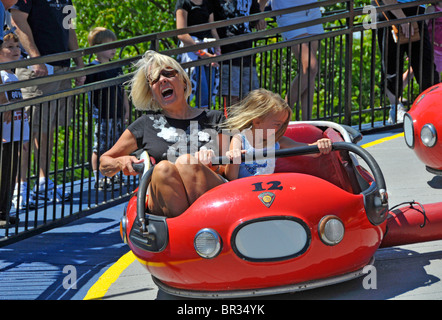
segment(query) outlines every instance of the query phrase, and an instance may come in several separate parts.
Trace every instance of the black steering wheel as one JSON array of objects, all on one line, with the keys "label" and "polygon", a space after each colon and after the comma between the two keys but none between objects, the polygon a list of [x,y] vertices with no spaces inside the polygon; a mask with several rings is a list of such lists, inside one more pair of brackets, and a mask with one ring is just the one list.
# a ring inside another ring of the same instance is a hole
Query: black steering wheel
[{"label": "black steering wheel", "polygon": [[[365,161],[373,175],[374,181],[369,188],[363,191],[365,208],[368,218],[372,224],[377,225],[381,223],[386,219],[388,211],[388,199],[385,180],[381,170],[378,164],[368,151],[361,147],[355,144],[346,142],[336,142],[332,144],[332,151],[346,151],[355,153]],[[152,166],[140,179],[137,195],[137,217],[143,229],[146,230],[146,217],[149,213],[146,210],[146,205],[145,201],[148,187],[155,166]],[[319,153],[318,146],[305,146],[300,147],[276,150],[275,157],[287,157]],[[220,163],[225,164],[231,161],[228,157],[218,157],[216,163]],[[138,172],[143,172],[144,168],[144,163],[139,164],[133,164],[134,169]],[[265,155],[253,157],[256,160],[265,159]],[[243,154],[242,161],[246,158]]]}]

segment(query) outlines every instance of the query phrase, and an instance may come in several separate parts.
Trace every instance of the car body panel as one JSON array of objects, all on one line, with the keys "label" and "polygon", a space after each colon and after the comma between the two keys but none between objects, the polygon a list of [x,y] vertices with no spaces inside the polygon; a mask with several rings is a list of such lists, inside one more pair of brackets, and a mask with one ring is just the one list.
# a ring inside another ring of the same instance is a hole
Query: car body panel
[{"label": "car body panel", "polygon": [[[442,106],[442,84],[438,84],[427,89],[418,96],[411,107],[406,116],[411,117],[412,121],[413,130],[414,144],[411,146],[418,158],[429,168],[437,171],[442,171],[442,143],[441,139],[442,129],[442,114],[441,110]],[[424,145],[421,139],[421,131],[424,125],[432,123],[438,134],[438,139],[436,143],[433,147],[428,147]]]},{"label": "car body panel", "polygon": [[[280,173],[267,176],[260,176],[236,180],[214,188],[202,196],[183,214],[178,217],[167,220],[169,232],[169,244],[163,252],[147,252],[129,244],[137,257],[154,277],[172,287],[189,290],[215,291],[220,290],[241,290],[284,285],[331,277],[357,270],[368,264],[381,242],[385,228],[385,223],[379,226],[373,226],[366,217],[362,196],[348,193],[326,181],[309,175],[293,173]],[[232,235],[237,227],[251,220],[269,218],[291,217],[302,220],[309,230],[310,244],[305,252],[289,260],[256,262],[243,260],[232,249]],[[194,250],[194,238],[197,232],[204,228],[211,228],[217,231],[222,239],[223,245],[221,253],[213,259],[203,259]],[[341,219],[345,227],[344,239],[336,246],[325,245],[320,239],[318,233],[318,224],[325,215],[335,215]],[[274,185],[276,181],[283,190],[271,190],[275,195],[274,201],[268,209],[259,198],[260,191],[254,191],[257,183],[266,187]],[[133,211],[128,206],[128,213]],[[129,216],[129,221],[136,218]]]}]

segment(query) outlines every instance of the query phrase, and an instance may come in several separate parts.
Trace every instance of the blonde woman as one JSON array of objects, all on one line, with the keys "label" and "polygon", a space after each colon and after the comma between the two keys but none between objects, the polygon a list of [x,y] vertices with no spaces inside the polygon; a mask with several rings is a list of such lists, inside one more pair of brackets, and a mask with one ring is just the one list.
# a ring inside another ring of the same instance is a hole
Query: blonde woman
[{"label": "blonde woman", "polygon": [[[178,62],[171,58],[153,51],[147,51],[143,57],[136,65],[137,70],[131,82],[131,91],[130,96],[136,108],[148,111],[130,125],[111,149],[102,155],[100,159],[100,171],[109,178],[121,170],[126,175],[137,175],[131,164],[142,162],[130,154],[141,148],[147,151],[156,164],[148,191],[149,195],[148,208],[152,214],[173,217],[180,215],[202,194],[223,182],[223,180],[216,172],[220,166],[212,166],[211,160],[215,152],[220,152],[220,125],[224,119],[221,111],[193,108],[188,105],[187,100],[191,92],[191,84],[189,78]],[[221,150],[222,154],[226,151]]]},{"label": "blonde woman", "polygon": [[[265,151],[271,155],[274,150],[304,146],[308,144],[297,142],[289,138],[284,136],[292,116],[292,111],[288,104],[277,94],[264,89],[258,89],[253,91],[239,104],[230,108],[229,112],[229,116],[224,125],[231,130],[236,130],[239,132],[233,136],[227,156],[233,160],[233,164],[228,164],[225,169],[225,177],[229,180],[250,176],[264,174],[270,174],[274,172],[275,164],[275,158],[270,156],[262,160],[251,160],[240,163],[239,158],[242,154],[261,153]],[[311,145],[317,145],[321,154],[328,154],[331,150],[331,140],[327,139],[320,139]]]}]

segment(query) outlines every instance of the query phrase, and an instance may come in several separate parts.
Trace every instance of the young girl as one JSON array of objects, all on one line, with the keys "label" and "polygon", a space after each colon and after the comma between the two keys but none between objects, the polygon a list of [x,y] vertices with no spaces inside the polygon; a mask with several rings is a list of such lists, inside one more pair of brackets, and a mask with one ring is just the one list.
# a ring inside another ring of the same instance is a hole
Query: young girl
[{"label": "young girl", "polygon": [[[263,160],[247,161],[247,154],[255,152],[255,153],[266,152],[271,155],[275,150],[295,147],[306,146],[307,144],[294,141],[284,135],[292,115],[292,111],[288,104],[277,94],[264,89],[258,89],[251,92],[240,104],[231,107],[230,115],[225,124],[231,130],[237,130],[240,132],[233,136],[227,156],[234,162],[225,166],[225,177],[229,180],[256,175],[273,173],[275,168],[275,158],[270,156]],[[317,145],[321,154],[328,154],[331,150],[332,142],[328,139],[320,139],[311,145]],[[241,154],[246,154],[246,159],[245,163],[240,163]]]}]

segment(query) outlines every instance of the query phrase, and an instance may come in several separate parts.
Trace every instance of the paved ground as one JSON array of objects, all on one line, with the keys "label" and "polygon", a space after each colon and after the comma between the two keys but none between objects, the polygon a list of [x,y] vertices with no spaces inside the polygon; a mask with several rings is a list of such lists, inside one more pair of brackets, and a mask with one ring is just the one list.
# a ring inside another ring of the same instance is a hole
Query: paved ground
[{"label": "paved ground", "polygon": [[[57,300],[101,299],[106,300],[117,299],[121,300],[132,299],[154,300],[177,299],[160,291],[152,282],[148,273],[121,242],[119,234],[119,221],[125,205],[119,205],[114,208],[83,218],[64,227],[56,229],[0,249],[0,299]],[[292,294],[264,297],[268,299],[399,299],[442,299],[442,240],[391,248],[379,249],[375,256],[376,273],[344,283],[323,288]],[[406,147],[402,137],[395,136],[396,132],[392,132],[380,143],[366,144],[376,139],[385,138],[386,134],[366,136],[360,144],[365,146],[376,159],[383,170],[390,196],[390,206],[406,201],[415,200],[424,203],[440,202],[442,198],[442,179],[429,174],[411,150]],[[372,287],[374,289],[364,289],[364,283]]]}]

